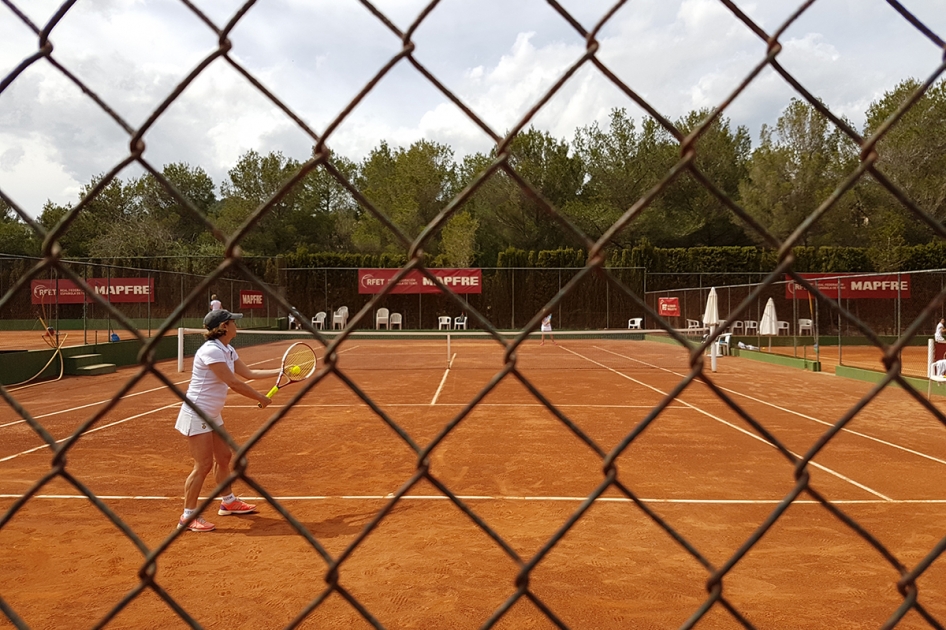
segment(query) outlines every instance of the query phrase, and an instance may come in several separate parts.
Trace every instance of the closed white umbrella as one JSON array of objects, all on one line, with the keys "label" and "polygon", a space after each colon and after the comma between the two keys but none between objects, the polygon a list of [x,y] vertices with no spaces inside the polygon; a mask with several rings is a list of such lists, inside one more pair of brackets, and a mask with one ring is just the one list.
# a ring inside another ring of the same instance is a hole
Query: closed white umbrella
[{"label": "closed white umbrella", "polygon": [[759,334],[763,336],[770,336],[769,347],[771,352],[771,337],[778,335],[778,328],[776,311],[773,297],[769,298],[764,309],[759,328]]},{"label": "closed white umbrella", "polygon": [[719,324],[718,305],[718,299],[715,287],[712,287],[709,293],[703,317],[703,324],[711,329]]},{"label": "closed white umbrella", "polygon": [[[715,287],[712,287],[709,293],[703,317],[703,322],[704,326],[708,327],[710,335],[714,332],[715,327],[719,324],[718,305],[718,299]],[[711,370],[715,373],[717,366],[717,345],[715,342],[710,345],[711,365]]]}]

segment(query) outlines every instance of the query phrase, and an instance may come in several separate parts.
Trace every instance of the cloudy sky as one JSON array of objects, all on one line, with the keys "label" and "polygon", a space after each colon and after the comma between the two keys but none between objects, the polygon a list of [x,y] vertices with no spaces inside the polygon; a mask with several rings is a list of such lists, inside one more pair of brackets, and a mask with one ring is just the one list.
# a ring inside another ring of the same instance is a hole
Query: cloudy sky
[{"label": "cloudy sky", "polygon": [[[515,125],[585,51],[585,40],[544,0],[442,0],[414,32],[415,58],[500,135]],[[372,78],[401,48],[401,40],[358,0],[258,0],[231,31],[232,57],[320,135]],[[765,55],[766,45],[718,0],[628,0],[598,34],[600,60],[669,119],[722,102]],[[55,59],[95,92],[133,129],[143,124],[184,78],[216,48],[216,34],[179,0],[79,0],[51,32]],[[31,215],[38,215],[46,201],[75,203],[81,187],[128,155],[129,134],[50,63],[42,60],[28,67],[0,93],[0,188]],[[928,78],[941,62],[943,52],[882,0],[818,0],[781,37],[780,63],[835,112],[861,126],[867,106],[905,78]],[[203,167],[219,185],[242,153],[278,151],[300,160],[308,157],[312,139],[223,59],[215,60],[147,131],[145,158],[157,166],[176,161]],[[358,161],[382,140],[403,147],[422,137],[451,145],[458,156],[490,149],[491,139],[404,59],[391,70],[328,138],[333,151]],[[586,63],[533,119],[533,125],[570,141],[577,127],[606,122],[611,109],[624,106],[636,118],[644,113],[594,67]],[[733,125],[746,125],[755,140],[762,124],[773,124],[796,92],[775,72],[766,69],[724,113]],[[0,7],[0,82],[38,49],[38,37],[7,6]],[[777,29],[799,6],[802,0],[736,0],[736,5],[769,33]],[[945,0],[900,0],[903,5],[940,37],[946,38]],[[426,0],[375,0],[374,6],[405,32],[427,4]],[[615,0],[559,0],[560,5],[589,31],[613,5]],[[62,0],[12,0],[40,30],[56,12]],[[221,29],[244,3],[235,0],[191,0]],[[139,167],[130,167],[120,177],[138,176]]]}]

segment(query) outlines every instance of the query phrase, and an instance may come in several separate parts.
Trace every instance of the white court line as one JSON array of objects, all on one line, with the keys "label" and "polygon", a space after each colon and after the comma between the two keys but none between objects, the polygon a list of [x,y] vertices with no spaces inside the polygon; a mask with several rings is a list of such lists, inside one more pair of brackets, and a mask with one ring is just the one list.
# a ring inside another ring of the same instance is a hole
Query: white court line
[{"label": "white court line", "polygon": [[[742,428],[691,404],[677,398],[680,403],[716,421],[732,428],[772,448],[777,448],[762,437]],[[813,461],[809,461],[811,465],[855,486],[886,501],[891,501],[892,499],[869,487],[845,476],[838,472],[821,465]],[[565,350],[575,355],[631,381],[643,386],[664,396],[668,393],[629,376],[563,346]],[[801,458],[801,456],[791,451],[787,451],[795,456]],[[617,353],[610,352],[617,356],[624,356]]]},{"label": "white court line", "polygon": [[[775,404],[749,395],[741,392],[717,385],[721,390],[734,395],[739,396],[801,418],[829,427],[834,427],[832,423]],[[857,431],[843,427],[841,431],[923,458],[946,465],[946,460],[924,453]],[[604,348],[596,347],[596,348],[617,356],[678,376],[684,376],[683,374],[624,355],[612,351]]]},{"label": "white court line", "polygon": [[[560,408],[590,408],[613,409],[651,409],[654,405],[624,405],[602,404],[555,404]],[[547,407],[540,403],[484,403],[477,404],[477,408],[483,407],[518,408],[526,408],[533,407],[545,409]],[[352,403],[301,403],[292,406],[296,408],[352,408]],[[431,403],[385,403],[384,407],[428,407]],[[446,406],[465,407],[468,403],[461,402],[457,403],[438,403],[438,406]],[[227,408],[255,408],[258,406],[249,404],[245,405],[227,404]],[[668,405],[667,409],[681,409],[686,407],[682,405]],[[278,408],[281,403],[272,403],[266,408]]]},{"label": "white court line", "polygon": [[456,356],[456,353],[454,353],[450,360],[439,385],[430,403],[430,407],[431,406],[435,405],[449,374],[452,364]]},{"label": "white court line", "polygon": [[[768,499],[762,500],[744,499],[677,499],[639,498],[642,503],[698,505],[778,505],[783,499]],[[587,497],[546,496],[456,495],[459,499],[466,501],[579,502],[586,501]],[[828,502],[833,505],[897,505],[946,504],[946,500],[928,499],[854,499],[850,500],[832,500]],[[324,501],[329,500],[372,501],[393,499],[393,495],[321,495],[299,496],[275,496],[276,501]],[[179,501],[181,496],[115,495],[96,495],[99,499],[117,501],[155,500],[153,501]],[[428,501],[449,501],[448,497],[441,495],[406,495],[401,500]],[[35,495],[30,499],[75,500],[88,500],[84,495],[45,495]],[[632,503],[631,499],[624,497],[600,497],[595,499],[595,503]],[[807,499],[797,499],[791,504],[810,505],[822,505],[818,501]],[[24,495],[16,494],[0,494],[0,499],[19,499]],[[266,501],[263,497],[242,495],[243,500],[258,501]],[[206,500],[207,496],[199,499]]]},{"label": "white court line", "polygon": [[[70,408],[60,410],[32,417],[37,420],[93,407],[109,402],[111,398],[102,400]],[[121,398],[122,400],[160,391],[167,391],[167,387],[162,384],[161,386],[139,392],[127,394]],[[15,421],[4,424],[0,424],[0,429],[19,424],[24,423],[25,419]],[[249,364],[251,366],[267,363],[275,359],[269,359],[267,360],[259,361]],[[184,380],[171,383],[174,385],[181,385],[190,382],[190,378]],[[254,378],[245,382],[253,382]]]},{"label": "white court line", "polygon": [[[106,399],[71,408],[56,411],[32,417],[37,420],[50,417],[61,414],[68,413],[100,405],[105,404],[112,399]],[[159,391],[166,391],[167,387],[163,385],[155,388],[125,395],[121,400]],[[22,419],[16,421],[4,424],[0,424],[0,428],[4,428],[26,422]],[[175,385],[180,385],[184,383],[188,383],[190,379],[173,383]]]},{"label": "white court line", "polygon": [[[86,435],[118,425],[126,422],[135,419],[174,407],[178,407],[180,403],[176,402],[148,411],[121,419],[117,421],[84,431],[81,435]],[[48,448],[48,445],[44,444],[40,446],[8,456],[4,458],[0,458],[0,463],[8,461],[20,456],[42,450]],[[56,441],[57,444],[66,441],[72,437],[68,438],[64,438]]]}]

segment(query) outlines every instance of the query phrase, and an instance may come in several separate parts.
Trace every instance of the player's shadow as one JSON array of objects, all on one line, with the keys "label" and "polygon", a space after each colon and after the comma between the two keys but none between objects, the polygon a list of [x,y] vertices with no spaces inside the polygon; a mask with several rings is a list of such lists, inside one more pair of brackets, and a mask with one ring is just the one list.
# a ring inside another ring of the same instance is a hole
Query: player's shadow
[{"label": "player's shadow", "polygon": [[[377,512],[365,512],[363,513],[337,515],[320,521],[310,522],[299,521],[316,539],[327,539],[339,537],[353,537],[360,533],[368,522],[375,516]],[[249,529],[238,532],[247,536],[300,536],[299,532],[287,521],[277,514],[273,516],[255,514],[243,516],[253,522]]]}]

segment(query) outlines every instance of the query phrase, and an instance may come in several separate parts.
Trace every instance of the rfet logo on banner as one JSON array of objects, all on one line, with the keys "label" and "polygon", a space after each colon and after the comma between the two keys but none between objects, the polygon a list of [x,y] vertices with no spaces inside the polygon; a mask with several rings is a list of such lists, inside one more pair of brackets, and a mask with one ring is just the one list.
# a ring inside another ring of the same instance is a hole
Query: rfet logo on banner
[{"label": "rfet logo on banner", "polygon": [[673,317],[680,316],[679,298],[673,297],[668,297],[664,298],[658,298],[658,314],[663,317]]},{"label": "rfet logo on banner", "polygon": [[[126,302],[154,302],[154,280],[150,278],[91,278],[86,281],[96,294],[100,295],[105,300],[113,303]],[[33,280],[31,284],[31,304],[79,304],[93,301],[73,281],[65,279],[57,280]]]},{"label": "rfet logo on banner", "polygon": [[[831,298],[854,299],[877,298],[911,298],[910,274],[893,274],[869,275],[830,273],[822,274],[802,273],[797,274],[817,287],[820,292]],[[811,292],[787,274],[786,299],[808,299]]]},{"label": "rfet logo on banner", "polygon": [[240,290],[240,309],[260,309],[264,308],[264,295],[262,291],[244,290]]},{"label": "rfet logo on banner", "polygon": [[[482,293],[482,271],[478,269],[430,269],[431,274],[440,279],[446,287],[458,294],[477,294]],[[359,269],[359,294],[372,294],[379,293],[390,283],[400,270],[396,269]],[[402,277],[397,284],[389,293],[396,294],[440,293],[441,289],[426,276],[419,271],[412,270]]]}]

